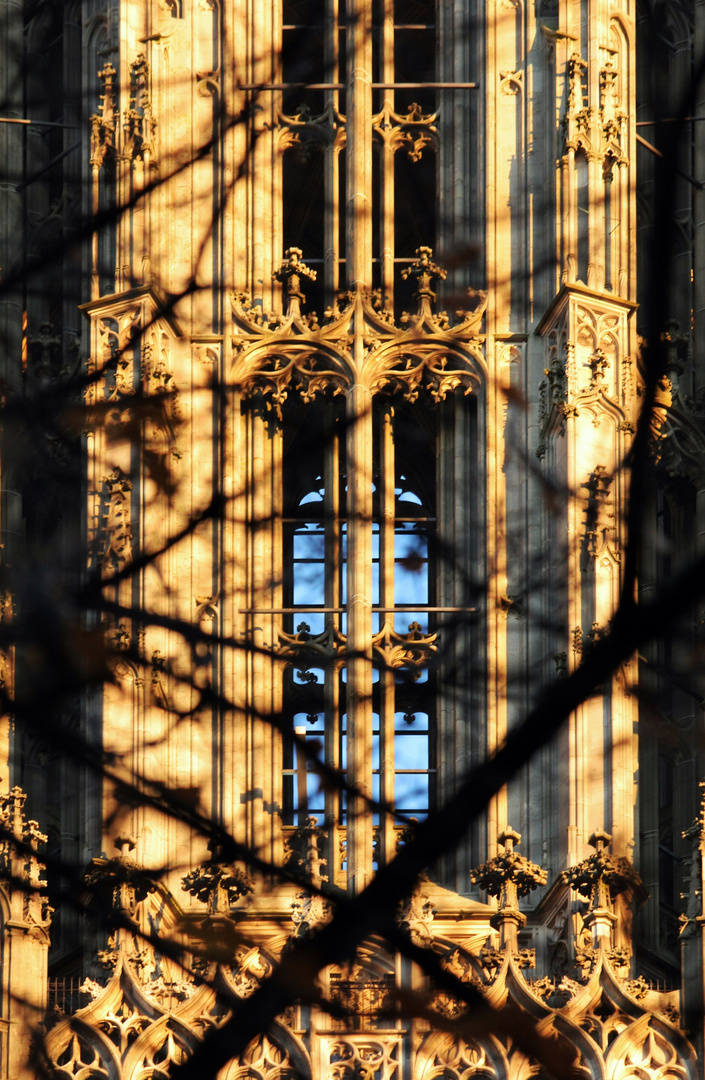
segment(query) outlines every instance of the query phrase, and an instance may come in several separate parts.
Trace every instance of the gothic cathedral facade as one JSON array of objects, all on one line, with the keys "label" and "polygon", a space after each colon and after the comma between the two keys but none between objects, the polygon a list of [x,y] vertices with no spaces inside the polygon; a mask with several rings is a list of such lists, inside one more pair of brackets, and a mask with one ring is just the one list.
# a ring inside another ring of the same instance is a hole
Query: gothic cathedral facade
[{"label": "gothic cathedral facade", "polygon": [[[697,1080],[703,1067],[705,821],[698,784],[705,768],[693,626],[688,664],[660,640],[626,656],[466,823],[399,901],[394,914],[305,970],[277,1010],[266,988],[357,902],[529,715],[544,686],[570,678],[607,634],[629,575],[630,463],[643,393],[639,312],[655,198],[654,93],[677,111],[705,25],[700,5],[610,0],[119,0],[31,5],[1,0],[7,50],[0,141],[23,179],[2,193],[3,272],[23,242],[27,259],[0,297],[6,381],[42,403],[61,377],[80,388],[80,476],[60,528],[80,662],[46,691],[62,703],[52,732],[38,726],[31,648],[4,630],[2,766],[2,995],[0,1077],[154,1080],[197,1066],[218,1080],[516,1080],[554,1075],[567,1045],[575,1078]],[[682,245],[667,269],[669,373],[660,380],[651,423],[651,465],[637,587],[646,599],[698,550],[705,469],[697,284],[705,270],[697,177],[705,140],[697,123],[673,184]],[[3,558],[13,570],[49,528],[12,458],[2,462]],[[11,573],[4,577],[0,628],[23,624]],[[245,1029],[253,1007],[261,1008],[262,1029],[228,1058],[223,1039]],[[657,25],[673,68],[661,71],[648,45]],[[36,288],[34,244],[51,255]]]}]

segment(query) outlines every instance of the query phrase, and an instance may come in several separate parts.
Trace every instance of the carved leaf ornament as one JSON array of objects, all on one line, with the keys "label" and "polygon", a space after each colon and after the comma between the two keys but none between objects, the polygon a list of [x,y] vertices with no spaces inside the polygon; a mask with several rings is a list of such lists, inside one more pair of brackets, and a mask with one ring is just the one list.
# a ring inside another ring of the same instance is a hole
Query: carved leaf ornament
[{"label": "carved leaf ornament", "polygon": [[196,869],[190,872],[182,877],[182,888],[202,902],[212,906],[213,900],[213,895],[216,891],[224,893],[229,905],[233,905],[245,894],[252,891],[251,886],[245,875],[239,868],[228,865],[220,865],[214,862],[206,862]]},{"label": "carved leaf ornament", "polygon": [[471,877],[472,883],[477,884],[492,896],[500,896],[506,882],[514,882],[519,896],[526,896],[539,885],[545,885],[547,881],[547,872],[539,866],[517,852],[506,848],[493,859],[474,870]]},{"label": "carved leaf ornament", "polygon": [[636,872],[627,858],[612,855],[607,847],[611,839],[609,834],[598,831],[590,837],[589,842],[596,847],[595,853],[579,864],[569,868],[562,873],[562,880],[590,902],[594,908],[607,900],[607,894],[612,901],[623,892],[638,885],[640,880]]}]

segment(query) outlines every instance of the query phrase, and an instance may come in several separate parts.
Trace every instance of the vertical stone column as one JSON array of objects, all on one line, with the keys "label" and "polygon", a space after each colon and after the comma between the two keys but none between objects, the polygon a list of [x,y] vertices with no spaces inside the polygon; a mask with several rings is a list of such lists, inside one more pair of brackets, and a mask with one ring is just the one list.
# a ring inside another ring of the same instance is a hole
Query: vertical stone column
[{"label": "vertical stone column", "polygon": [[347,156],[347,256],[348,282],[352,289],[371,286],[372,277],[372,138],[371,131],[372,109],[372,6],[368,0],[349,0],[347,11],[348,30],[347,35]]},{"label": "vertical stone column", "polygon": [[[324,221],[324,286],[326,307],[332,304],[340,287],[340,168],[339,147],[332,141],[326,145],[324,153],[324,188],[327,211]],[[324,40],[324,67],[326,80],[340,82],[339,36],[338,32],[339,0],[326,0]],[[325,100],[334,110],[339,108],[339,90],[327,92]]]},{"label": "vertical stone column", "polygon": [[[562,672],[578,666],[596,639],[604,633],[618,602],[623,571],[624,515],[630,480],[621,465],[628,451],[635,420],[633,298],[635,294],[634,263],[629,248],[635,209],[633,177],[634,56],[626,25],[603,0],[585,0],[580,4],[560,3],[553,28],[543,27],[543,35],[555,51],[556,68],[546,95],[552,114],[547,121],[544,152],[549,163],[558,139],[559,166],[556,178],[556,256],[563,288],[536,327],[549,346],[542,359],[534,344],[530,351],[538,394],[540,456],[545,459],[546,479],[566,496],[564,505],[545,513],[544,539],[549,560],[563,560],[560,575],[566,586],[549,618],[563,625],[564,640],[545,641]],[[630,688],[637,675],[629,662],[603,693],[581,704],[557,740],[566,766],[559,771],[556,848],[547,855],[553,867],[580,859],[593,821],[602,819],[614,838],[614,850],[620,855],[631,852],[635,829],[634,791],[636,702]],[[606,202],[605,169],[611,173],[610,200]],[[551,580],[546,581],[545,596],[555,591]]]},{"label": "vertical stone column", "polygon": [[[637,404],[631,378],[630,336],[633,306],[611,295],[569,284],[538,329],[550,341],[550,364],[542,390],[546,412],[541,424],[551,435],[551,454],[555,459],[552,481],[569,494],[564,509],[553,508],[555,542],[564,545],[565,607],[557,616],[564,625],[567,670],[577,667],[597,639],[604,634],[618,602],[625,540],[623,522],[629,480],[620,466],[627,452]],[[568,826],[550,859],[552,865],[580,859],[592,822],[597,818],[609,823],[617,855],[631,853],[635,830],[633,777],[636,767],[634,665],[627,662],[602,693],[582,702],[560,735],[568,756],[561,774],[562,815]]]},{"label": "vertical stone column", "polygon": [[588,70],[588,105],[598,117],[593,128],[593,148],[587,153],[588,169],[588,250],[587,285],[592,288],[604,288],[605,248],[605,186],[603,176],[602,130],[599,117],[600,107],[600,88],[601,46],[605,40],[605,17],[604,4],[593,3],[589,6],[588,23]]},{"label": "vertical stone column", "polygon": [[[348,778],[364,796],[372,796],[372,646],[371,642],[372,550],[372,483],[373,443],[372,398],[368,387],[356,381],[347,394],[347,500],[348,522],[347,561],[347,622],[348,668],[347,717]],[[372,6],[368,0],[349,0],[347,8],[347,179],[346,210],[348,283],[358,294],[372,283]],[[354,894],[364,887],[372,877],[372,813],[361,796],[349,797],[347,829],[348,888]],[[364,312],[358,295],[353,326],[353,365],[359,379],[363,370],[365,354]]]},{"label": "vertical stone column", "polygon": [[[371,610],[372,588],[372,481],[373,445],[372,397],[368,388],[358,382],[348,391],[347,402],[348,433],[347,438],[347,585],[347,778],[361,794],[348,797],[347,834],[348,889],[353,893],[359,892],[371,880],[373,847],[372,812],[364,799],[372,794],[372,627]],[[363,346],[361,328],[358,324],[354,346],[359,371],[361,366]]]},{"label": "vertical stone column", "polygon": [[[378,254],[381,261],[381,276],[382,304],[393,311],[394,284],[395,226],[395,153],[392,141],[388,138],[384,140],[381,152],[381,207],[380,250]],[[381,48],[382,59],[381,82],[393,82],[395,73],[394,54],[394,0],[385,0],[383,12],[383,26]],[[393,111],[395,95],[393,90],[384,90],[384,104]]]},{"label": "vertical stone column", "polygon": [[[234,704],[232,715],[223,717],[221,740],[212,739],[211,759],[218,778],[218,796],[211,813],[217,813],[219,801],[225,827],[239,840],[247,837],[247,803],[242,797],[245,787],[242,764],[247,758],[249,638],[252,624],[251,617],[243,612],[251,605],[248,544],[249,532],[249,493],[250,471],[247,457],[250,444],[250,419],[244,415],[246,408],[240,386],[236,386],[225,400],[221,438],[223,442],[223,457],[222,490],[228,500],[222,540],[223,559],[221,568],[223,595],[221,602],[221,628],[224,636],[241,639],[242,647],[222,652],[223,676],[223,692]],[[279,862],[283,857],[283,847],[279,836],[276,857]]]},{"label": "vertical stone column", "polygon": [[[384,610],[381,615],[380,625],[393,625],[394,615],[390,609],[394,606],[395,532],[395,462],[393,424],[393,407],[387,403],[381,418],[379,483],[381,504],[380,509],[379,557],[380,563],[380,605]],[[394,754],[395,748],[395,706],[396,692],[394,674],[381,669],[379,770],[380,774],[380,799],[382,803],[393,805],[395,792]],[[384,813],[380,819],[380,836],[381,862],[387,862],[394,856],[396,836],[393,816]]]}]

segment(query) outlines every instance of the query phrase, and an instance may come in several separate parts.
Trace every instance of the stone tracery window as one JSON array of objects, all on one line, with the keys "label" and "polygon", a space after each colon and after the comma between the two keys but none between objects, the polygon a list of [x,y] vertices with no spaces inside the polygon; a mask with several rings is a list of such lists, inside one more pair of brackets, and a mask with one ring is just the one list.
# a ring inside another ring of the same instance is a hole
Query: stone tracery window
[{"label": "stone tracery window", "polygon": [[[310,813],[327,828],[323,843],[327,877],[356,891],[394,854],[403,820],[424,814],[452,788],[457,762],[465,759],[478,737],[456,724],[460,698],[447,708],[436,706],[434,663],[437,627],[450,612],[467,614],[469,580],[448,560],[438,561],[438,542],[475,564],[481,546],[480,485],[475,485],[483,427],[466,403],[486,385],[481,335],[483,297],[472,312],[435,313],[436,284],[447,272],[433,261],[432,244],[461,244],[467,232],[456,193],[437,186],[437,154],[444,150],[434,110],[444,103],[448,154],[467,125],[455,105],[471,91],[469,58],[445,55],[438,39],[451,25],[436,0],[324,0],[283,0],[272,12],[273,63],[268,66],[251,54],[245,90],[254,91],[269,119],[267,213],[253,223],[255,257],[241,281],[251,291],[233,293],[233,381],[247,405],[243,447],[253,506],[252,576],[242,608],[248,639],[274,651],[253,656],[247,814],[258,847],[275,813],[272,845],[289,842],[277,826],[299,827]],[[347,797],[303,771],[297,748],[316,741],[325,766],[346,772]],[[283,717],[284,737],[268,757],[259,752],[261,715]],[[467,665],[471,628],[454,626],[443,662]],[[402,812],[399,821],[369,804],[377,800]],[[261,177],[248,188],[255,202],[262,197]],[[455,267],[453,289],[468,276]]]},{"label": "stone tracery window", "polygon": [[[455,684],[453,701],[435,701],[437,630],[448,624],[441,663],[470,673],[474,639],[471,580],[482,549],[482,480],[478,467],[482,422],[474,390],[482,392],[485,376],[477,339],[482,305],[452,326],[430,310],[430,277],[438,272],[423,250],[416,265],[418,310],[408,330],[378,315],[362,288],[319,328],[301,319],[299,282],[304,272],[296,252],[278,274],[288,282],[289,307],[285,315],[262,320],[243,294],[233,296],[237,354],[234,376],[243,396],[254,523],[265,539],[251,548],[257,572],[242,611],[256,640],[274,644],[271,706],[284,726],[283,745],[272,760],[272,807],[285,828],[303,825],[310,812],[324,828],[323,856],[329,881],[362,881],[395,854],[400,825],[427,812],[438,788],[440,798],[452,789],[457,761],[475,745],[482,689]],[[307,777],[293,749],[315,739],[317,759],[336,772],[336,782],[319,785],[320,775]],[[253,689],[266,688],[267,659],[261,652],[252,658],[263,674]],[[258,792],[260,757],[251,756],[252,788]],[[253,725],[266,699],[253,697]],[[370,802],[401,810],[399,820]],[[338,781],[344,769],[348,786],[343,801]]]}]

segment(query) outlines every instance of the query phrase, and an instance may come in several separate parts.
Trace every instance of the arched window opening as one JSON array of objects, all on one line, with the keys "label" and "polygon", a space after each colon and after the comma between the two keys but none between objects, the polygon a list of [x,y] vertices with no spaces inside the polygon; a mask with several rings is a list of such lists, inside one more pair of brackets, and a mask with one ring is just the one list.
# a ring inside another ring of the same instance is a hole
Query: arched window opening
[{"label": "arched window opening", "polygon": [[292,248],[298,248],[304,253],[306,264],[316,271],[316,280],[307,280],[305,286],[306,312],[322,312],[324,304],[324,266],[326,221],[331,200],[326,175],[327,165],[323,148],[318,143],[305,141],[290,148],[283,154],[283,234],[282,253]]},{"label": "arched window opening", "polygon": [[[371,781],[373,826],[380,827],[387,816],[380,807],[394,808],[393,828],[401,829],[408,817],[424,817],[435,799],[435,717],[428,637],[434,633],[436,494],[436,417],[432,408],[383,400],[375,406],[372,487],[372,629],[374,649]],[[345,418],[335,400],[316,407],[293,404],[285,420],[284,505],[284,627],[295,654],[286,674],[285,709],[289,735],[285,740],[282,807],[284,825],[299,826],[311,815],[320,825],[346,827],[347,792],[327,783],[299,747],[303,737],[312,755],[345,776],[348,761],[346,634],[347,488],[349,467],[355,467],[346,461]]]},{"label": "arched window opening", "polygon": [[283,96],[283,111],[287,114],[297,113],[302,106],[316,116],[324,110],[324,91],[303,89],[295,84],[317,84],[334,81],[335,72],[329,69],[327,51],[325,44],[326,16],[325,5],[318,0],[283,0],[283,14],[281,63],[284,84],[294,84]]},{"label": "arched window opening", "polygon": [[[292,247],[301,248],[307,265],[318,273],[316,281],[307,283],[307,313],[322,314],[345,286],[346,233],[357,224],[350,216],[353,201],[348,186],[345,146],[348,119],[346,97],[348,37],[355,20],[347,18],[345,0],[284,0],[281,49],[282,195],[282,253]],[[436,21],[435,0],[378,0],[372,5],[370,30],[374,151],[371,162],[370,222],[372,233],[372,288],[380,290],[381,305],[387,309],[414,310],[414,281],[400,278],[399,267],[413,263],[418,247],[436,247],[437,164]]]}]

